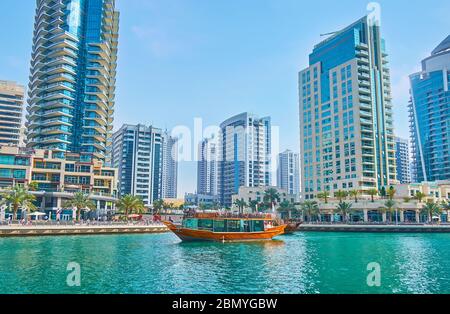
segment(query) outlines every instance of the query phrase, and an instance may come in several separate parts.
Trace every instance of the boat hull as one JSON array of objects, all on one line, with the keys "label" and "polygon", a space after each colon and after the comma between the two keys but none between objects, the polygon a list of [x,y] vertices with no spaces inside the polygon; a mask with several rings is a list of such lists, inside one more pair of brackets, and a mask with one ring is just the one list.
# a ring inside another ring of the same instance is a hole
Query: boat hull
[{"label": "boat hull", "polygon": [[177,226],[169,222],[164,222],[165,225],[177,236],[184,242],[203,241],[228,242],[260,241],[268,241],[279,235],[284,234],[285,229],[286,225],[277,226],[266,230],[263,232],[243,232],[231,233],[223,232],[225,233],[207,231],[205,230],[199,230],[187,229],[180,226]]}]

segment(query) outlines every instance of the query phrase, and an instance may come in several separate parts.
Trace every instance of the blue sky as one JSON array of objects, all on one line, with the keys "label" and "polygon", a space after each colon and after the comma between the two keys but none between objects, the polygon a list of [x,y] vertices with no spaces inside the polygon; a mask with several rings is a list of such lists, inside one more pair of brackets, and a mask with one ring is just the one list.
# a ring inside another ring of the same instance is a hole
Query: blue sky
[{"label": "blue sky", "polygon": [[[308,65],[308,56],[314,45],[321,40],[320,34],[339,30],[367,13],[366,8],[369,1],[357,0],[326,1],[270,0],[116,0],[121,14],[115,126],[116,130],[123,123],[145,123],[168,129],[181,125],[193,128],[194,117],[202,117],[204,125],[218,124],[232,115],[247,111],[263,116],[270,115],[274,125],[280,126],[281,147],[298,151],[298,135],[297,72]],[[412,1],[399,0],[380,1],[382,30],[390,57],[396,133],[404,138],[409,136],[407,116],[408,88],[408,75],[420,69],[420,61],[449,34],[450,24],[450,2],[446,0]],[[0,21],[0,79],[14,80],[26,85],[28,80],[35,4],[35,0],[1,0],[0,11],[4,13]],[[195,190],[195,163],[182,163],[179,172],[179,195]]]}]

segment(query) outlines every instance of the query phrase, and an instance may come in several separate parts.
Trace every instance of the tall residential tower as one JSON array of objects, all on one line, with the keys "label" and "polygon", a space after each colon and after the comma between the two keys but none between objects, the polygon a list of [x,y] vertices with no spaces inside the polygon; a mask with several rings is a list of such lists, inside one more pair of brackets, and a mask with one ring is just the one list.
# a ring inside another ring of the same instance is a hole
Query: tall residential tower
[{"label": "tall residential tower", "polygon": [[409,148],[409,140],[397,137],[395,138],[396,150],[396,158],[397,178],[401,184],[407,184],[412,182],[411,175],[411,168]]},{"label": "tall residential tower", "polygon": [[218,145],[214,139],[204,139],[199,145],[199,158],[197,170],[197,193],[203,195],[209,195],[214,196],[218,194]]},{"label": "tall residential tower", "polygon": [[118,168],[119,192],[121,196],[128,194],[135,195],[141,197],[147,206],[152,205],[154,201],[165,198],[172,198],[176,197],[177,191],[177,163],[172,151],[176,151],[176,140],[168,134],[160,129],[151,126],[139,125],[123,125],[121,129],[114,134],[112,157],[112,163],[113,167]]},{"label": "tall residential tower", "polygon": [[298,196],[300,192],[300,182],[299,159],[299,155],[289,150],[285,150],[287,151],[280,153],[278,158],[277,177],[277,186],[281,189],[286,190],[289,194]]},{"label": "tall residential tower", "polygon": [[422,61],[422,71],[411,75],[410,77],[411,87],[411,98],[409,106],[412,143],[413,165],[417,182],[443,180],[450,180],[450,35],[445,40],[434,49],[430,56]]},{"label": "tall residential tower", "polygon": [[271,121],[269,117],[261,118],[249,113],[243,113],[227,120],[220,125],[221,131],[219,142],[219,166],[218,181],[219,199],[222,205],[229,207],[232,205],[232,195],[238,194],[240,187],[266,187],[272,185],[271,166]]},{"label": "tall residential tower", "polygon": [[379,26],[366,16],[316,45],[309,57],[309,67],[299,73],[300,115],[300,135],[302,178],[302,193],[305,199],[314,199],[319,192],[355,189],[364,190],[378,188],[396,183],[395,148],[392,113],[390,78],[385,42],[381,37]]},{"label": "tall residential tower", "polygon": [[115,9],[115,0],[37,0],[30,76],[27,124],[28,132],[28,146],[40,149],[51,149],[63,156],[68,151],[90,155],[99,159],[109,161],[112,139],[118,41],[119,14]]},{"label": "tall residential tower", "polygon": [[24,87],[12,81],[4,81],[0,80],[0,145],[10,144],[11,145],[19,146],[22,142],[21,134],[24,96]]}]

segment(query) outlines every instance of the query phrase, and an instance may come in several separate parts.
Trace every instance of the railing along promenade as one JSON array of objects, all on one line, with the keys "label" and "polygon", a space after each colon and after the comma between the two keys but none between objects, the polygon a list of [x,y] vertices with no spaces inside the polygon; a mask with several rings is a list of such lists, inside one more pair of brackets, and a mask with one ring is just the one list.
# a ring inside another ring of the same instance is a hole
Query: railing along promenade
[{"label": "railing along promenade", "polygon": [[166,226],[161,223],[152,221],[136,222],[100,222],[96,221],[77,223],[79,222],[61,221],[59,222],[29,222],[23,224],[19,222],[0,222],[0,237],[25,236],[47,236],[70,235],[90,235],[113,234],[135,234],[158,233],[167,232],[168,230]]}]

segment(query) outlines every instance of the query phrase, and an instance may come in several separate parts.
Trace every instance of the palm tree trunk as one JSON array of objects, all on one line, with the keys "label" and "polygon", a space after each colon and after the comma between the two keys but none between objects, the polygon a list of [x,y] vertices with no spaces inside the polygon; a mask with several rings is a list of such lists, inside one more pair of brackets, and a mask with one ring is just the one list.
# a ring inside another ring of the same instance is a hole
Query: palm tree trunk
[{"label": "palm tree trunk", "polygon": [[13,207],[13,220],[17,220],[17,214],[18,208],[18,204],[14,204]]}]

